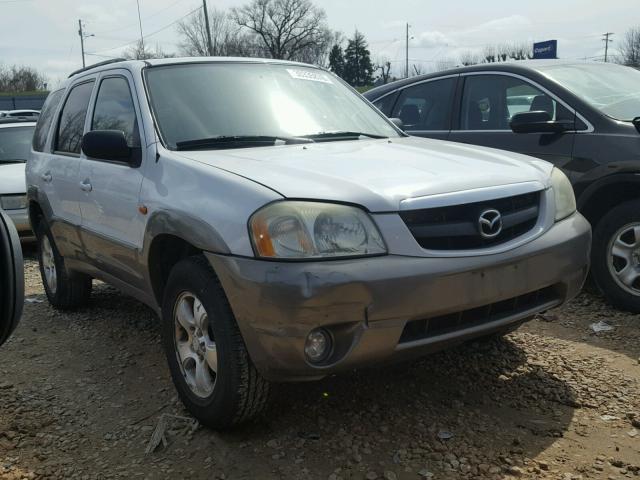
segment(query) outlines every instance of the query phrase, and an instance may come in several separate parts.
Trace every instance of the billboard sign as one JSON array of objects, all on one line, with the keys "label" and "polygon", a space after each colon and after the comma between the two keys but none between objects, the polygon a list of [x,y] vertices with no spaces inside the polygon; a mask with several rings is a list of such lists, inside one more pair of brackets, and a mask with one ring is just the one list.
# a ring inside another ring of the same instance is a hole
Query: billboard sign
[{"label": "billboard sign", "polygon": [[533,50],[533,59],[557,59],[557,40],[550,40],[548,41],[534,43]]}]

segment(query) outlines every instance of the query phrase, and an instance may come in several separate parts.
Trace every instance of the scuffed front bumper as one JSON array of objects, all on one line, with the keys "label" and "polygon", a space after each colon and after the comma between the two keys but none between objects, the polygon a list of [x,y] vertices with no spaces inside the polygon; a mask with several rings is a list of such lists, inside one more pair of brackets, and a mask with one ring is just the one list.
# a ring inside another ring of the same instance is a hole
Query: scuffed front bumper
[{"label": "scuffed front bumper", "polygon": [[20,241],[31,241],[35,240],[35,236],[32,230],[27,209],[20,209],[18,210],[5,210],[5,212],[13,222],[19,235]]},{"label": "scuffed front bumper", "polygon": [[[275,262],[211,254],[206,255],[219,276],[253,361],[266,379],[285,381],[319,378],[333,372],[365,365],[403,355],[417,355],[442,348],[450,344],[516,326],[539,312],[556,306],[575,296],[582,286],[588,271],[591,234],[589,223],[579,214],[574,214],[531,242],[505,253],[472,257],[440,258],[410,257],[391,255],[373,258],[317,262]],[[305,339],[310,331],[319,327],[326,327],[334,339],[334,353],[321,365],[311,365],[304,357]]]}]

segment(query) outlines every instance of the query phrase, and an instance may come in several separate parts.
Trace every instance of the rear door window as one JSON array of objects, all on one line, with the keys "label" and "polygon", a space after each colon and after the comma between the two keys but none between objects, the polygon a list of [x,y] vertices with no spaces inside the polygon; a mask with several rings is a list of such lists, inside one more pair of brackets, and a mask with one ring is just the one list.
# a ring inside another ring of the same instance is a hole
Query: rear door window
[{"label": "rear door window", "polygon": [[50,93],[45,102],[34,133],[33,142],[33,149],[36,151],[42,152],[45,146],[49,130],[54,119],[55,113],[63,95],[64,91],[63,89]]},{"label": "rear door window", "polygon": [[94,83],[94,81],[90,81],[75,86],[71,89],[61,113],[56,136],[55,150],[61,152],[75,154],[80,154],[82,138],[84,131],[84,126],[88,107]]}]

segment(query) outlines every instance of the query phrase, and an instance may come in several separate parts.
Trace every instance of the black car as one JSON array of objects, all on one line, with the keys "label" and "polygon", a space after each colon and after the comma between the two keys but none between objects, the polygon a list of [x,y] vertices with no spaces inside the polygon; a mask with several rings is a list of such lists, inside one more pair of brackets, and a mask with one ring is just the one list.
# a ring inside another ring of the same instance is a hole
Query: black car
[{"label": "black car", "polygon": [[573,183],[579,209],[593,225],[592,272],[595,281],[610,302],[620,308],[640,313],[640,71],[615,64],[534,60],[530,61],[479,65],[405,79],[370,90],[363,95],[386,115],[401,121],[406,132],[412,135],[492,147],[530,155],[552,162],[563,170]]},{"label": "black car", "polygon": [[0,208],[0,346],[6,341],[17,325],[21,316],[24,299],[24,288],[23,259],[18,235],[13,223]]}]

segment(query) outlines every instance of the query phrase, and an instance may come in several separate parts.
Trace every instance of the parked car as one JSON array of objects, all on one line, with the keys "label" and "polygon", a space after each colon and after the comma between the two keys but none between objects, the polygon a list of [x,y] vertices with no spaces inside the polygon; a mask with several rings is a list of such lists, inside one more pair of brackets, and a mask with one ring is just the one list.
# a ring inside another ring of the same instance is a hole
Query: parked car
[{"label": "parked car", "polygon": [[16,327],[20,319],[24,301],[24,275],[22,253],[16,229],[12,222],[0,207],[0,346],[7,340]]},{"label": "parked car", "polygon": [[578,293],[587,274],[591,235],[589,223],[576,211],[572,188],[566,176],[547,162],[512,153],[409,137],[333,74],[309,65],[273,60],[192,58],[107,63],[77,72],[47,100],[37,126],[27,173],[30,218],[38,236],[40,266],[46,295],[54,308],[72,308],[87,303],[94,278],[105,280],[150,306],[162,319],[163,344],[172,376],[183,403],[204,424],[218,428],[232,426],[257,414],[265,406],[271,382],[318,379],[333,373],[405,356],[421,354],[472,338],[507,332],[540,312],[559,305]]},{"label": "parked car", "polygon": [[0,118],[25,118],[30,119],[34,121],[39,117],[40,111],[36,110],[22,110],[18,110],[0,111]]},{"label": "parked car", "polygon": [[364,96],[388,116],[400,118],[406,132],[412,135],[498,148],[534,156],[551,162],[564,171],[572,182],[576,193],[579,211],[590,221],[594,229],[592,260],[593,278],[608,300],[617,307],[640,313],[640,88],[640,70],[607,63],[567,62],[559,61],[530,61],[472,66],[398,81],[369,91]]},{"label": "parked car", "polygon": [[15,225],[22,240],[27,241],[35,240],[28,217],[25,175],[25,163],[29,155],[35,124],[34,120],[26,121],[14,118],[6,119],[0,119],[0,208],[4,209]]}]

